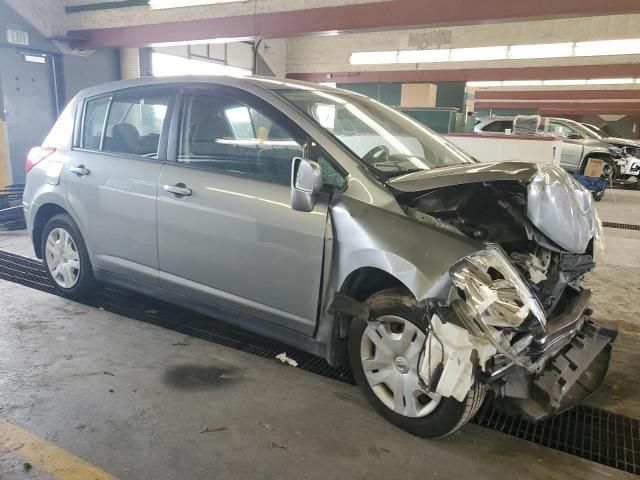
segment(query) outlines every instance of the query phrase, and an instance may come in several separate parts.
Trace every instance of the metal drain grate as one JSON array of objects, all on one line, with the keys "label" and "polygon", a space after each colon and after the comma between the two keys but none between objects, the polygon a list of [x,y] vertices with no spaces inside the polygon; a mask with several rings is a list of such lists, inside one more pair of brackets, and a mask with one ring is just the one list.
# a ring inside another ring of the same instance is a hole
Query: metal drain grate
[{"label": "metal drain grate", "polygon": [[636,230],[636,231],[640,230],[640,225],[632,224],[621,223],[611,222],[602,222],[603,227],[620,229],[629,230]]},{"label": "metal drain grate", "polygon": [[[494,407],[491,402],[487,400],[471,422],[481,426],[630,473],[640,474],[640,421],[589,407],[581,406],[549,419],[536,423],[508,415]],[[187,309],[105,285],[87,304],[188,335],[266,358],[272,358],[284,351],[298,362],[301,369],[350,384],[356,384],[349,368],[333,368],[322,359],[215,319],[193,312]],[[0,279],[6,280],[53,294],[53,289],[40,261],[0,251]]]},{"label": "metal drain grate", "polygon": [[22,203],[23,197],[24,185],[11,185],[0,189],[0,230],[17,230],[26,228]]},{"label": "metal drain grate", "polygon": [[558,450],[630,473],[640,474],[640,420],[618,415],[605,411],[586,406],[578,406],[560,415],[538,422],[533,422],[509,416],[493,407],[490,402],[486,402],[481,408],[474,420],[476,424],[544,446]]}]

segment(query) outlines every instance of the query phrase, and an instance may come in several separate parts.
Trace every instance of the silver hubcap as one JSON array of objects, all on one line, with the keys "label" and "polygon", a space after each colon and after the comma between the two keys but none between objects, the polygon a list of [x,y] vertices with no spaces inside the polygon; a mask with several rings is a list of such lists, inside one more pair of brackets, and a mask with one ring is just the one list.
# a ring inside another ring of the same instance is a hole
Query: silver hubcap
[{"label": "silver hubcap", "polygon": [[436,394],[425,392],[421,385],[418,372],[421,353],[426,337],[414,324],[400,317],[387,315],[369,322],[362,336],[360,350],[362,366],[369,385],[380,401],[395,412],[404,416],[416,418],[426,416],[433,412],[442,399]]},{"label": "silver hubcap", "polygon": [[48,234],[45,252],[47,265],[53,279],[61,287],[67,289],[73,288],[76,284],[78,280],[80,271],[80,259],[77,247],[69,232],[62,228],[55,228]]}]

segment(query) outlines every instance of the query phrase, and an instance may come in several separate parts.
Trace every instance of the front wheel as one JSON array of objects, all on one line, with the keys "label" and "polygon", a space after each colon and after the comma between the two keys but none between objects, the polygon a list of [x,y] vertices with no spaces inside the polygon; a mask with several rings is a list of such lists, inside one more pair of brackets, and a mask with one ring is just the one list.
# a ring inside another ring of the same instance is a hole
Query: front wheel
[{"label": "front wheel", "polygon": [[372,316],[368,321],[355,317],[351,324],[349,336],[349,356],[354,376],[371,405],[385,418],[395,425],[417,436],[428,438],[444,437],[453,433],[466,424],[476,413],[485,397],[486,387],[478,382],[474,383],[464,402],[460,402],[453,398],[446,398],[426,391],[418,373],[426,337],[421,322],[423,313],[412,296],[397,290],[386,290],[370,296],[366,301]]},{"label": "front wheel", "polygon": [[46,224],[43,230],[42,241],[42,251],[47,274],[58,294],[71,299],[79,300],[85,297],[93,290],[95,282],[90,261],[84,241],[74,221],[66,214],[59,214],[52,217]]}]

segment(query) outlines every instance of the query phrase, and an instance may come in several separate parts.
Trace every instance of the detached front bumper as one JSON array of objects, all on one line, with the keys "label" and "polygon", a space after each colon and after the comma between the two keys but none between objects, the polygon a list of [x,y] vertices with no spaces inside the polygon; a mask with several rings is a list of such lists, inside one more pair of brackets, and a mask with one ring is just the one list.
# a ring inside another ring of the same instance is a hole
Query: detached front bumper
[{"label": "detached front bumper", "polygon": [[535,373],[518,366],[506,369],[497,381],[500,385],[501,401],[508,409],[517,411],[530,419],[539,420],[561,412],[580,403],[597,389],[602,383],[608,369],[612,344],[617,336],[617,331],[595,323],[589,319],[587,305],[591,295],[589,290],[585,290],[572,301],[567,311],[548,325],[554,329],[548,335],[534,340],[530,345],[528,352],[532,357],[533,363],[541,368]]}]

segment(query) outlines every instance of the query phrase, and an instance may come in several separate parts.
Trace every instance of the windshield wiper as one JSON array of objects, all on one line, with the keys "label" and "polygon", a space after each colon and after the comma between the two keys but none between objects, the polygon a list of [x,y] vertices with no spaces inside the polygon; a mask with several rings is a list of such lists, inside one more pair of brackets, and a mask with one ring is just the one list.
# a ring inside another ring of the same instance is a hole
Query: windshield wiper
[{"label": "windshield wiper", "polygon": [[408,174],[424,171],[425,169],[416,168],[414,169],[409,169],[395,172],[385,173],[385,175],[387,179],[405,175]]}]

